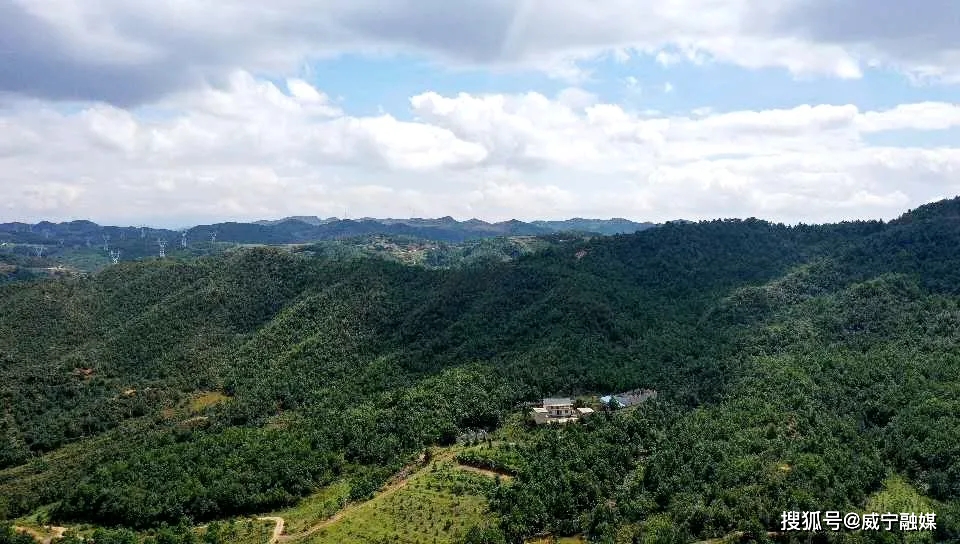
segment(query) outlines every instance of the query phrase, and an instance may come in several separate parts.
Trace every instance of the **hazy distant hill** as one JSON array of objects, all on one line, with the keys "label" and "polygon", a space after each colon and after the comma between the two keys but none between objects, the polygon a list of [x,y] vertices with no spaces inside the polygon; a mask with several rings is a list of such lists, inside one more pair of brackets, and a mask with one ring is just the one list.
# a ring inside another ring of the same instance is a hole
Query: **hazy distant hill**
[{"label": "hazy distant hill", "polygon": [[184,233],[188,242],[211,241],[251,244],[277,244],[300,243],[348,238],[369,235],[408,236],[437,241],[456,242],[503,236],[519,236],[542,235],[568,231],[605,235],[631,233],[655,226],[651,223],[637,223],[623,219],[572,219],[564,221],[538,221],[527,223],[516,220],[492,223],[474,219],[460,222],[449,216],[435,219],[412,218],[404,219],[345,219],[298,216],[275,220],[263,220],[250,223],[230,222],[195,226],[183,231],[137,227],[102,226],[89,221],[76,221],[65,223],[41,222],[37,224],[13,223],[0,224],[0,242],[76,247],[109,246],[118,247],[128,245],[121,242],[145,240],[153,245],[159,238],[176,245]]},{"label": "hazy distant hill", "polygon": [[[531,244],[512,242],[505,238],[553,235],[561,231],[580,230],[577,234],[598,235],[628,232],[645,225],[622,220],[590,220],[576,219],[564,222],[527,223],[515,220],[491,223],[475,219],[461,222],[449,216],[435,219],[414,218],[402,219],[345,219],[298,216],[283,219],[248,223],[228,222],[195,226],[181,230],[131,226],[102,226],[90,221],[23,223],[0,223],[0,281],[17,280],[55,273],[95,271],[111,263],[115,254],[123,262],[159,257],[162,244],[167,255],[180,258],[209,255],[237,245],[272,245],[333,243],[322,247],[322,251],[337,254],[374,254],[438,267],[456,266],[479,258],[508,259],[527,252]],[[390,240],[382,249],[369,242],[374,236]],[[493,244],[476,244],[487,240]],[[341,241],[346,247],[336,247]]]},{"label": "hazy distant hill", "polygon": [[552,229],[556,231],[575,231],[596,233],[605,235],[624,234],[630,234],[656,226],[656,224],[648,222],[639,223],[621,218],[616,218],[607,220],[593,219],[574,218],[569,220],[559,221],[534,221],[532,224]]},{"label": "hazy distant hill", "polygon": [[276,225],[285,221],[293,220],[302,222],[311,225],[316,226],[327,223],[333,222],[339,219],[334,217],[323,219],[316,216],[292,216],[277,220],[261,220],[253,222],[254,224],[268,226]]}]

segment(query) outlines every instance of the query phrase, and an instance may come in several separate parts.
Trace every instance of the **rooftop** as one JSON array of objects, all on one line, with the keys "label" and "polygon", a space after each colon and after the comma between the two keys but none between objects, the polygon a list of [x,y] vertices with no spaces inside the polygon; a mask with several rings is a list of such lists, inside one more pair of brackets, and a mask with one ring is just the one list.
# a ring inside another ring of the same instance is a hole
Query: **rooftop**
[{"label": "rooftop", "polygon": [[649,389],[636,389],[631,391],[612,395],[608,395],[600,397],[600,401],[606,404],[610,404],[615,403],[622,407],[626,407],[641,403],[649,399],[657,397],[657,391]]},{"label": "rooftop", "polygon": [[572,405],[573,403],[570,398],[543,398],[543,407],[549,406],[564,405]]}]

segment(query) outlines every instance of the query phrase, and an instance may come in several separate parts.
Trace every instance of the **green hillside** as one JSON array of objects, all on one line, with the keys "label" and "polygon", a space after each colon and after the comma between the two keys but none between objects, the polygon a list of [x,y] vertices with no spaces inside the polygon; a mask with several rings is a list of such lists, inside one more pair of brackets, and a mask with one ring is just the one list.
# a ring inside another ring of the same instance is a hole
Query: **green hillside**
[{"label": "green hillside", "polygon": [[[463,538],[472,542],[520,542],[535,536],[581,534],[596,542],[688,542],[741,532],[746,540],[766,540],[785,509],[858,511],[905,496],[936,509],[937,531],[912,536],[945,542],[960,536],[960,200],[926,206],[895,221],[787,227],[753,219],[668,224],[634,234],[552,242],[508,261],[479,258],[473,266],[428,268],[364,253],[341,255],[317,249],[295,252],[263,247],[192,259],[121,263],[90,276],[0,284],[0,519],[12,519],[46,506],[54,520],[143,528],[266,512],[289,505],[328,484],[348,482],[351,501],[363,500],[429,446],[451,444],[464,430],[498,428],[524,402],[550,395],[602,394],[641,387],[657,389],[659,397],[635,409],[595,417],[585,425],[523,431],[523,440],[503,453],[516,477],[488,492],[489,520]],[[836,542],[887,541],[888,534],[836,533],[823,537]]]}]

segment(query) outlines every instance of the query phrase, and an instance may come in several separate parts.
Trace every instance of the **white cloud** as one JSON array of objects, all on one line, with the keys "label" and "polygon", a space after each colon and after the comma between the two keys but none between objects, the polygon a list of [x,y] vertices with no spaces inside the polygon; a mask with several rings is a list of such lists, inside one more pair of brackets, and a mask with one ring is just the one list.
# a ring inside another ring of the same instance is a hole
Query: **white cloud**
[{"label": "white cloud", "polygon": [[932,102],[900,105],[892,109],[880,112],[867,112],[858,118],[858,129],[864,132],[877,132],[904,129],[927,130],[943,130],[955,127],[960,127],[960,105],[956,104]]},{"label": "white cloud", "polygon": [[324,103],[328,102],[328,97],[319,91],[307,82],[297,78],[292,78],[287,80],[287,87],[293,98],[305,103]]},{"label": "white cloud", "polygon": [[0,4],[0,44],[5,62],[0,63],[0,90],[44,98],[104,100],[117,105],[150,103],[177,90],[201,87],[205,82],[222,83],[236,68],[275,75],[294,73],[305,60],[348,52],[387,54],[411,52],[456,65],[534,68],[576,84],[590,76],[577,60],[612,57],[618,63],[638,54],[651,54],[661,63],[723,61],[749,68],[782,67],[797,75],[825,74],[843,78],[859,78],[865,66],[887,66],[924,80],[960,81],[960,40],[956,24],[960,8],[954,0],[925,0],[916,4],[899,0],[675,0],[668,2],[638,2],[631,0],[596,0],[586,4],[576,0],[465,0],[455,4],[440,0],[276,0],[268,4],[234,0],[129,2],[125,0],[43,0],[7,0]]},{"label": "white cloud", "polygon": [[577,87],[569,87],[562,90],[557,96],[557,102],[563,106],[575,110],[580,110],[597,103],[598,99],[597,95],[589,92]]},{"label": "white cloud", "polygon": [[960,146],[931,148],[877,146],[867,137],[887,131],[949,130],[960,125],[960,112],[955,104],[925,102],[866,112],[853,105],[802,105],[789,109],[719,112],[703,108],[682,117],[631,111],[572,87],[552,99],[537,93],[446,96],[427,91],[410,98],[413,121],[386,114],[358,118],[339,111],[322,91],[300,81],[287,81],[283,89],[239,71],[227,79],[228,86],[174,94],[153,108],[130,111],[100,104],[69,113],[32,101],[16,102],[0,113],[0,186],[7,220],[90,218],[104,221],[138,223],[148,218],[164,218],[168,223],[270,217],[294,214],[340,215],[348,207],[353,215],[404,216],[413,208],[421,215],[523,219],[568,217],[574,215],[622,216],[645,220],[726,216],[755,216],[787,221],[821,221],[863,217],[890,217],[939,195],[960,193]]}]

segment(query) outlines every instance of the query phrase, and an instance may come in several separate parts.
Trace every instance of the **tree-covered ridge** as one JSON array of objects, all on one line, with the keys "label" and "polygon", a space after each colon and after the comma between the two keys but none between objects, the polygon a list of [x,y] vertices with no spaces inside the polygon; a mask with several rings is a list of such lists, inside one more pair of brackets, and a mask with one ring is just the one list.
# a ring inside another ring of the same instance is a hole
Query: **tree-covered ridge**
[{"label": "tree-covered ridge", "polygon": [[[259,248],[191,261],[126,263],[89,277],[0,286],[0,394],[6,407],[0,427],[0,519],[53,503],[55,516],[140,527],[268,510],[337,479],[348,479],[354,499],[362,499],[428,445],[449,443],[465,429],[494,428],[521,402],[543,396],[656,388],[661,399],[633,412],[598,417],[585,426],[535,431],[520,451],[515,480],[490,496],[499,518],[491,530],[512,541],[539,533],[584,533],[592,538],[682,542],[743,531],[759,538],[776,527],[782,509],[863,509],[895,475],[938,506],[944,539],[956,533],[948,518],[960,499],[958,341],[960,334],[957,291],[960,227],[953,216],[920,209],[896,221],[789,227],[755,220],[670,224],[638,234],[564,242],[507,263],[434,270],[371,258],[342,259]],[[225,401],[193,408],[189,400],[202,391],[220,391]]]},{"label": "tree-covered ridge", "polygon": [[[687,411],[652,406],[622,417],[594,420],[578,430],[548,431],[529,447],[515,484],[494,502],[505,517],[501,528],[508,540],[540,529],[555,534],[586,533],[598,541],[686,541],[741,532],[758,541],[777,527],[781,510],[825,510],[858,511],[875,508],[890,484],[890,474],[907,476],[906,486],[930,497],[941,521],[937,533],[916,536],[912,541],[954,541],[960,536],[958,470],[957,401],[960,397],[960,299],[943,293],[947,278],[915,273],[927,270],[953,270],[959,255],[950,245],[934,251],[930,240],[956,240],[956,224],[933,217],[922,232],[911,232],[898,225],[877,233],[878,239],[855,240],[828,258],[821,258],[765,285],[735,289],[709,316],[710,325],[741,324],[730,331],[734,347],[724,364],[731,374],[719,401]],[[864,247],[877,248],[887,240],[920,249],[911,257],[901,251],[894,260],[873,256],[864,264]],[[829,541],[887,541],[883,535],[834,535]],[[609,477],[599,473],[578,484],[585,471],[608,471],[611,461],[622,468]],[[592,509],[571,506],[586,498]],[[880,273],[866,280],[870,264]],[[558,439],[573,447],[557,447]]]},{"label": "tree-covered ridge", "polygon": [[[558,243],[566,243],[587,239],[588,235],[574,233],[502,236],[493,231],[481,237],[450,241],[430,238],[428,232],[421,236],[379,233],[375,228],[368,234],[319,239],[297,238],[297,242],[270,239],[257,242],[230,241],[230,237],[192,239],[189,234],[181,239],[183,233],[163,232],[156,236],[136,236],[136,228],[133,233],[120,230],[119,238],[106,234],[97,234],[96,239],[89,235],[82,240],[68,240],[0,243],[0,284],[42,278],[80,275],[96,272],[112,265],[114,256],[120,262],[156,261],[159,257],[159,241],[165,241],[164,251],[167,258],[186,260],[241,251],[247,248],[267,245],[296,253],[340,261],[361,258],[375,257],[400,263],[431,268],[449,268],[484,265],[493,262],[511,261]],[[26,230],[23,235],[29,239],[37,235]]]},{"label": "tree-covered ridge", "polygon": [[157,239],[164,239],[176,245],[183,235],[191,244],[216,240],[244,244],[295,244],[375,235],[407,237],[454,243],[498,237],[550,235],[554,233],[575,231],[600,235],[631,233],[655,227],[654,223],[639,223],[623,219],[573,219],[565,221],[536,221],[528,223],[516,220],[491,223],[475,219],[460,222],[450,217],[431,219],[379,219],[371,218],[349,219],[306,217],[301,216],[272,221],[259,221],[251,223],[229,222],[195,226],[178,230],[137,226],[119,226],[101,225],[85,220],[57,223],[45,221],[36,224],[14,223],[0,223],[0,244],[19,244],[57,248],[87,248],[104,244],[134,251],[154,244]]}]

